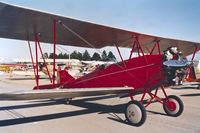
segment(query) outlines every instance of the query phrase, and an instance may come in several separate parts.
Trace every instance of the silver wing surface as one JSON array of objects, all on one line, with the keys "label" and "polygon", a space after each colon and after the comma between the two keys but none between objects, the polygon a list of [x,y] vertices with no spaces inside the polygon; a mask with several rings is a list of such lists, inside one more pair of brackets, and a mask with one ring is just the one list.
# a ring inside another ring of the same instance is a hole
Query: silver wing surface
[{"label": "silver wing surface", "polygon": [[67,28],[63,28],[63,25],[57,23],[57,43],[63,45],[68,45],[82,47],[91,47],[84,41],[76,36],[78,35],[85,39],[85,40],[91,44],[96,48],[101,48],[107,46],[114,46],[114,44],[118,44],[119,47],[124,47],[131,48],[133,44],[133,37],[138,36],[139,41],[144,49],[145,52],[148,52],[148,49],[152,48],[155,43],[155,39],[160,41],[161,52],[162,51],[171,46],[176,46],[182,51],[185,56],[190,54],[194,52],[195,47],[200,47],[199,43],[180,40],[160,37],[156,36],[143,34],[111,27],[92,23],[71,18],[53,14],[25,8],[7,4],[0,2],[0,37],[4,38],[34,41],[34,33],[40,33],[41,37],[38,39],[42,42],[53,43],[53,20],[55,19],[63,23]]},{"label": "silver wing surface", "polygon": [[62,89],[38,90],[25,91],[21,91],[10,93],[6,93],[0,94],[0,100],[27,100],[44,99],[57,99],[72,98],[77,97],[94,96],[110,94],[120,94],[127,93],[134,88],[126,87],[116,87],[114,88],[87,88],[69,89]]}]

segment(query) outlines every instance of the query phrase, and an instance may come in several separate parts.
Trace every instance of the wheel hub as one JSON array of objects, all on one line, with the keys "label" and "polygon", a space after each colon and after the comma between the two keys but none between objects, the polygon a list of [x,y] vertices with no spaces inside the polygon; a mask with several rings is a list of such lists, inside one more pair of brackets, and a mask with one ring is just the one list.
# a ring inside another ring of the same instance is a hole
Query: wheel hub
[{"label": "wheel hub", "polygon": [[129,117],[134,117],[135,116],[135,112],[133,111],[129,111]]},{"label": "wheel hub", "polygon": [[168,100],[166,103],[167,106],[170,111],[175,111],[176,109],[176,104],[172,101]]}]

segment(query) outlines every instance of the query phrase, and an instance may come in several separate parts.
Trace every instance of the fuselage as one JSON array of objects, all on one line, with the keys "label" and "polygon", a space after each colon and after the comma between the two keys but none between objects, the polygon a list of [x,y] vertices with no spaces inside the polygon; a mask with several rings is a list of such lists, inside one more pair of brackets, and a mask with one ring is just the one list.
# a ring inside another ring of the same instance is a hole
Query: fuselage
[{"label": "fuselage", "polygon": [[135,89],[143,88],[147,87],[151,88],[158,84],[162,81],[164,80],[163,67],[163,60],[162,55],[145,55],[143,56],[142,56],[130,59],[123,62],[118,63],[105,67],[107,66],[101,66],[99,67],[94,71],[86,75],[75,80],[64,85],[64,88],[91,88],[110,87],[126,87],[124,86],[132,87]]}]

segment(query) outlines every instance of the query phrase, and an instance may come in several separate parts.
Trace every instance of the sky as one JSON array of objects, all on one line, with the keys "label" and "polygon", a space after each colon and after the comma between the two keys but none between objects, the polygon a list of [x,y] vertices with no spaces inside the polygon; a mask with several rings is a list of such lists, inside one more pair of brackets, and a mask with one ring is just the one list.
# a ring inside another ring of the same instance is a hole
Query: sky
[{"label": "sky", "polygon": [[[196,42],[200,42],[200,1],[198,0],[56,0],[58,1],[52,0],[2,0],[1,2],[17,5],[29,8],[38,9],[45,12],[50,12],[52,13],[70,17],[105,25],[118,28],[126,29],[132,31],[159,36],[191,41]],[[0,50],[0,57],[8,59],[25,58],[29,58],[28,47],[27,42],[23,41],[19,41],[0,38],[1,47]],[[65,47],[63,48],[70,52],[76,50],[82,52],[86,49],[82,49],[75,47]],[[52,53],[52,45],[43,45],[44,52]],[[121,49],[124,58],[127,58],[129,54],[129,50],[125,49]],[[105,50],[110,50],[117,55],[117,52],[115,48],[109,48],[109,47]],[[91,54],[96,51],[89,49],[89,51]]]}]

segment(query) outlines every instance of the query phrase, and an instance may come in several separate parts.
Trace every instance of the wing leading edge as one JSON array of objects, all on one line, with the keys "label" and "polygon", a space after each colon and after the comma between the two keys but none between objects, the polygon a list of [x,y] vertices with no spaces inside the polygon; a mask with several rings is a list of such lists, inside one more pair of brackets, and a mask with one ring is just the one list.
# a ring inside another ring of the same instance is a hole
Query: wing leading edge
[{"label": "wing leading edge", "polygon": [[[190,54],[194,52],[195,47],[200,47],[199,43],[192,42],[166,38],[155,36],[147,35],[139,33],[110,27],[92,23],[61,16],[34,10],[24,8],[16,6],[10,5],[0,2],[0,19],[1,17],[0,26],[0,37],[4,38],[34,41],[34,33],[40,33],[41,35],[39,39],[42,42],[53,43],[53,20],[56,19],[60,21],[71,30],[79,35],[90,43],[96,48],[101,48],[107,46],[113,46],[117,43],[119,47],[124,47],[131,48],[133,44],[133,36],[138,36],[140,44],[144,47],[144,51],[148,52],[148,49],[152,48],[155,43],[155,40],[160,40],[160,46],[162,52],[167,48],[171,46],[176,46],[182,51],[185,56]],[[63,45],[68,45],[82,47],[90,47],[90,46],[70,31],[63,27],[61,24],[57,23],[57,43]]]},{"label": "wing leading edge", "polygon": [[115,88],[87,88],[69,89],[63,89],[45,90],[41,90],[23,91],[19,92],[7,93],[0,94],[0,100],[28,100],[45,99],[57,99],[72,98],[79,97],[94,96],[110,94],[118,94],[127,93],[134,88],[126,87],[117,87]]}]

